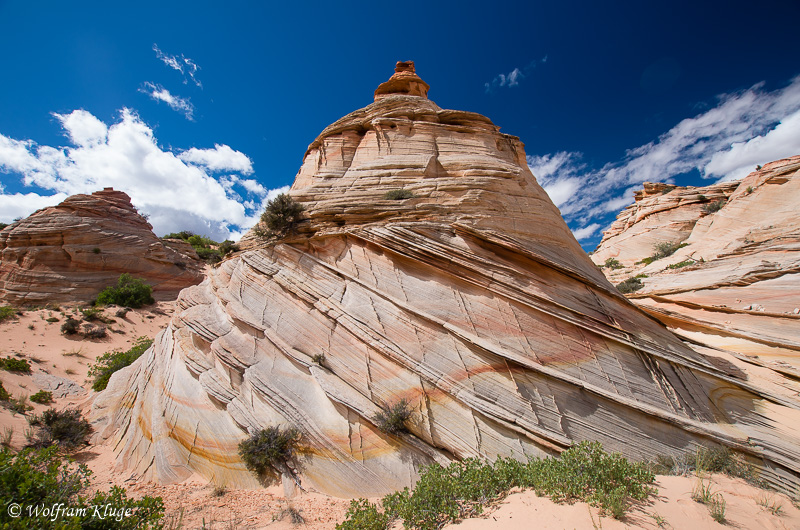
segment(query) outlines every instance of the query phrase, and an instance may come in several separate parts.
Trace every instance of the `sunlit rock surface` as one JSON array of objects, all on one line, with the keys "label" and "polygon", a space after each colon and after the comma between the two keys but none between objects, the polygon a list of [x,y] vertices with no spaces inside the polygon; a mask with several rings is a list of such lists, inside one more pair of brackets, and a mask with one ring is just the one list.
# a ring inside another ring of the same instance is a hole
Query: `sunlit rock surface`
[{"label": "sunlit rock surface", "polygon": [[[770,163],[739,181],[700,188],[677,188],[663,195],[657,193],[638,197],[636,203],[625,209],[606,233],[592,259],[600,265],[613,256],[625,267],[604,270],[613,283],[644,273],[644,288],[630,295],[636,304],[672,328],[683,337],[698,344],[728,351],[745,359],[789,375],[794,379],[800,377],[800,264],[800,155]],[[653,253],[653,245],[660,241],[681,241],[687,245],[671,256],[645,264],[636,262]],[[725,205],[716,213],[705,213],[699,205],[725,199]]]},{"label": "sunlit rock surface", "polygon": [[[292,237],[265,245],[249,235],[243,243],[246,250],[216,266],[202,284],[182,291],[175,318],[138,362],[113,376],[108,389],[94,401],[93,418],[99,436],[115,443],[118,466],[137,478],[178,482],[194,471],[221,485],[252,487],[260,485],[237,457],[237,444],[254,430],[275,425],[296,427],[303,433],[295,471],[303,487],[342,496],[382,494],[414,483],[420,465],[468,457],[526,457],[557,453],[580,439],[600,440],[607,448],[637,459],[688,452],[698,443],[725,443],[765,466],[765,479],[788,487],[797,482],[799,454],[798,431],[788,425],[800,419],[797,399],[770,386],[751,384],[742,370],[697,353],[617,292],[576,242],[557,210],[529,171],[520,139],[500,132],[488,118],[469,112],[444,110],[422,95],[376,93],[376,101],[329,126],[309,147],[290,194],[306,207],[306,218]],[[395,436],[380,432],[374,416],[404,398],[412,405],[409,433]],[[402,188],[414,193],[413,199],[387,200],[385,192]]]},{"label": "sunlit rock surface", "polygon": [[184,242],[171,244],[156,237],[151,226],[132,205],[127,194],[108,188],[88,195],[72,195],[58,205],[41,209],[0,231],[0,300],[17,305],[36,305],[41,303],[92,300],[106,286],[115,285],[120,274],[128,273],[153,285],[155,297],[174,297],[183,288],[199,283],[203,278],[203,266],[193,249],[180,246]]}]

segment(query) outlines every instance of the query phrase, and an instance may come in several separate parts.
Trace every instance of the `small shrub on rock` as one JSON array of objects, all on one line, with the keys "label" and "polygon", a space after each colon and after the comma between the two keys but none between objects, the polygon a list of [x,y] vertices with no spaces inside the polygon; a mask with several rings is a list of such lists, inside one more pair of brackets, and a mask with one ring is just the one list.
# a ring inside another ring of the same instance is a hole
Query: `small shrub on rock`
[{"label": "small shrub on rock", "polygon": [[403,200],[413,198],[414,194],[410,190],[402,189],[396,189],[388,191],[384,194],[384,198],[390,200]]},{"label": "small shrub on rock", "polygon": [[4,387],[2,381],[0,381],[0,401],[8,401],[11,399],[11,395],[8,392]]},{"label": "small shrub on rock", "polygon": [[644,287],[644,285],[639,278],[633,277],[625,280],[616,285],[617,288],[621,293],[626,294],[634,292]]},{"label": "small shrub on rock", "polygon": [[123,273],[119,278],[116,287],[108,286],[97,296],[96,305],[108,305],[112,304],[132,308],[136,308],[154,303],[152,295],[152,287],[146,283],[141,279],[135,278],[127,273]]},{"label": "small shrub on rock", "polygon": [[91,339],[101,339],[107,337],[107,330],[105,327],[101,326],[85,325],[83,333],[85,337]]},{"label": "small shrub on rock", "polygon": [[404,423],[411,417],[411,411],[410,406],[407,400],[404,398],[392,405],[387,410],[379,412],[375,419],[375,425],[383,432],[396,435],[408,431]]},{"label": "small shrub on rock", "polygon": [[703,205],[702,210],[709,214],[715,213],[722,209],[726,202],[724,199],[722,199]]},{"label": "small shrub on rock", "polygon": [[254,233],[263,239],[267,239],[275,236],[282,237],[293,231],[298,223],[300,222],[304,207],[295,201],[287,194],[281,194],[268,202],[267,206],[261,217],[260,222],[266,229],[259,227],[254,228]]},{"label": "small shrub on rock", "polygon": [[77,409],[68,409],[61,411],[52,408],[45,411],[40,415],[35,415],[27,420],[34,431],[28,435],[29,447],[43,448],[58,443],[60,447],[73,448],[78,447],[86,442],[93,429],[89,423]]},{"label": "small shrub on rock", "polygon": [[218,249],[222,256],[225,257],[230,254],[234,252],[238,252],[240,250],[239,246],[234,243],[233,241],[229,240],[225,240],[219,245]]},{"label": "small shrub on rock", "polygon": [[624,267],[621,264],[617,259],[613,258],[609,258],[604,262],[604,267],[614,270],[615,269],[619,269]]},{"label": "small shrub on rock", "polygon": [[40,391],[30,396],[30,401],[40,404],[48,404],[53,402],[53,397],[51,392],[43,390]]},{"label": "small shrub on rock", "polygon": [[293,455],[296,445],[300,439],[300,432],[294,428],[282,429],[278,427],[268,427],[257,432],[241,442],[238,447],[238,452],[247,469],[261,476],[271,471],[279,473],[287,466]]},{"label": "small shrub on rock", "polygon": [[153,339],[142,336],[137,338],[133,346],[128,351],[115,350],[104,354],[89,368],[88,377],[93,378],[92,389],[96,391],[101,391],[105,389],[112,374],[121,369],[130,365],[142,355],[153,343]]}]

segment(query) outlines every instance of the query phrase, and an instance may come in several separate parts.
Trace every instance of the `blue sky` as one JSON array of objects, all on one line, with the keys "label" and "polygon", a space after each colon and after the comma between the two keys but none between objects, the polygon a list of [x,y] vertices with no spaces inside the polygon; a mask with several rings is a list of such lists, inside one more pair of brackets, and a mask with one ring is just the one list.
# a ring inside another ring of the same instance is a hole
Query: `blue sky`
[{"label": "blue sky", "polygon": [[159,234],[186,228],[219,239],[236,237],[254,223],[268,197],[293,181],[307,146],[328,123],[371,102],[374,89],[391,75],[396,60],[415,60],[418,74],[432,86],[428,96],[442,107],[480,112],[523,141],[534,173],[559,207],[584,248],[591,250],[620,209],[632,202],[632,190],[649,180],[701,185],[741,176],[757,164],[800,152],[800,34],[786,25],[800,17],[799,2],[438,2],[431,4],[364,2],[287,3],[243,2],[90,3],[0,1],[0,46],[4,49],[0,90],[0,219],[4,223],[74,194],[111,186],[128,192]]}]

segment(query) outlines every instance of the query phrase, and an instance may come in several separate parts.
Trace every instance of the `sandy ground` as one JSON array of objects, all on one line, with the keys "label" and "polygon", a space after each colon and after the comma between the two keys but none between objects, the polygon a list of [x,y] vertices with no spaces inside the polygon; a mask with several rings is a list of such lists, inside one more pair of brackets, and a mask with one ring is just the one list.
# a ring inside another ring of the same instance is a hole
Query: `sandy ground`
[{"label": "sandy ground", "polygon": [[[706,506],[693,501],[690,495],[700,479],[710,483],[714,492],[722,494],[726,504],[726,527],[741,529],[800,529],[800,511],[787,496],[753,487],[743,481],[719,475],[692,477],[658,476],[658,492],[648,503],[635,506],[622,521],[599,515],[598,510],[584,503],[556,504],[529,491],[513,493],[478,517],[444,527],[463,529],[501,528],[505,530],[556,529],[688,528],[698,530],[724,527],[712,519]],[[236,490],[216,491],[206,480],[196,476],[181,484],[167,485],[140,483],[123,470],[115,470],[112,447],[104,445],[90,447],[74,456],[93,471],[92,488],[106,490],[112,485],[124,486],[132,497],[147,495],[163,497],[166,509],[166,528],[249,529],[267,528],[276,530],[301,528],[331,530],[342,520],[350,501],[312,493],[304,493],[290,500],[285,499],[280,486],[258,490]],[[61,335],[60,327],[68,314],[79,314],[74,306],[26,311],[15,319],[0,323],[0,356],[29,359],[33,374],[16,374],[0,370],[0,380],[13,397],[31,395],[41,389],[33,382],[36,374],[48,374],[69,379],[83,386],[86,394],[58,399],[51,405],[32,404],[37,414],[51,406],[58,408],[77,407],[87,412],[93,396],[87,374],[90,365],[103,353],[116,349],[128,349],[138,336],[154,337],[168,322],[173,310],[173,302],[162,301],[152,306],[130,312],[123,318],[115,316],[115,308],[106,309],[105,315],[112,320],[107,338],[91,340]],[[17,449],[25,444],[26,417],[0,407],[0,435],[12,431],[10,445]],[[57,318],[58,322],[46,322],[48,318]],[[393,528],[403,528],[398,521]]]}]

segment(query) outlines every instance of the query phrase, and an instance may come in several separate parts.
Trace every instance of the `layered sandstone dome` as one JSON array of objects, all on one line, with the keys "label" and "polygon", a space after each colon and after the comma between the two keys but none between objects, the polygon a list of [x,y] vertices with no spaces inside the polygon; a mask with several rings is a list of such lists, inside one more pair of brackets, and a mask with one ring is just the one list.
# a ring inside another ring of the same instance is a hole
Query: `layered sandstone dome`
[{"label": "layered sandstone dome", "polygon": [[181,289],[199,283],[203,278],[203,267],[193,250],[158,239],[152,231],[152,227],[133,206],[127,194],[107,188],[89,195],[72,195],[56,206],[44,208],[0,231],[0,301],[16,305],[35,305],[52,302],[91,300],[106,286],[115,285],[120,274],[127,273],[151,283],[157,296],[175,296]]},{"label": "layered sandstone dome", "polygon": [[[797,482],[800,443],[785,419],[800,419],[799,402],[771,387],[755,385],[730,363],[710,362],[621,296],[587,257],[528,168],[522,143],[479,114],[441,109],[421,93],[412,96],[403,82],[396,93],[381,91],[374,102],[329,126],[310,146],[289,194],[306,207],[306,218],[293,236],[270,244],[246,237],[247,250],[217,265],[202,284],[182,291],[175,318],[137,363],[113,376],[107,390],[96,398],[92,415],[100,437],[111,438],[118,452],[118,465],[139,478],[178,482],[194,471],[221,485],[258,487],[237,455],[237,445],[249,433],[268,426],[292,426],[302,431],[301,447],[291,471],[304,487],[338,495],[379,495],[414,483],[420,465],[469,457],[554,455],[578,440],[600,440],[606,448],[638,459],[688,452],[698,443],[721,443],[735,448],[766,467],[766,479],[789,488]],[[412,405],[407,434],[389,435],[377,429],[375,417],[404,398]],[[387,190],[413,191],[412,199],[384,199]],[[408,63],[400,63],[397,73],[411,82]]]},{"label": "layered sandstone dome", "polygon": [[[722,349],[797,379],[800,374],[800,206],[800,155],[766,164],[742,180],[698,188],[692,187],[664,188],[665,184],[646,184],[635,203],[624,210],[609,229],[592,257],[596,264],[603,264],[609,258],[616,258],[624,266],[620,269],[603,269],[614,284],[628,277],[643,274],[644,287],[630,296],[637,305],[672,328],[683,337],[701,346]],[[653,253],[653,245],[660,242],[681,242],[686,244],[671,256],[649,263],[636,263]],[[723,200],[724,206],[714,214],[704,211],[702,206]]]}]

